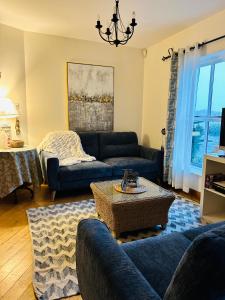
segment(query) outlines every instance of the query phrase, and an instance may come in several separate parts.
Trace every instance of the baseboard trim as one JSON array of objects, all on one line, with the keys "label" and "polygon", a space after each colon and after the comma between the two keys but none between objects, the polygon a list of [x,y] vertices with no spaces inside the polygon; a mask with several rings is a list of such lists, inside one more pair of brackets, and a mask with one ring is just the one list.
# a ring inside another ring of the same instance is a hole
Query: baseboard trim
[{"label": "baseboard trim", "polygon": [[196,198],[196,201],[197,199],[200,203],[201,193],[193,189],[190,189],[189,194]]}]

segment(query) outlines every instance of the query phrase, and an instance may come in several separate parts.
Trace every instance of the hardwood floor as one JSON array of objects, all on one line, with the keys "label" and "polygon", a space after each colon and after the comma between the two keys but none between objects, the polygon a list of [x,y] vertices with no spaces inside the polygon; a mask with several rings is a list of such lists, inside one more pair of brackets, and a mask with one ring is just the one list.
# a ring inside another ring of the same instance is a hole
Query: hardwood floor
[{"label": "hardwood floor", "polygon": [[[36,299],[33,291],[32,282],[32,254],[31,243],[27,220],[26,211],[29,208],[33,207],[46,206],[52,204],[48,190],[44,185],[39,192],[37,192],[33,200],[31,200],[29,192],[25,191],[18,191],[18,203],[15,205],[13,194],[4,199],[0,199],[0,299],[9,300],[14,300],[19,299],[24,300],[28,300]],[[88,199],[92,197],[91,192],[86,192],[88,193],[63,196],[56,197],[55,203],[60,203],[74,201],[79,201],[84,199]],[[66,299],[82,300],[80,296],[73,296]]]},{"label": "hardwood floor", "polygon": [[[18,203],[15,205],[13,195],[10,196],[4,199],[0,199],[0,299],[9,300],[21,299],[22,300],[30,300],[35,299],[32,284],[32,254],[31,243],[27,220],[26,213],[27,208],[45,206],[55,203],[60,203],[93,198],[90,192],[79,194],[80,193],[69,195],[56,197],[54,202],[51,201],[49,192],[46,186],[42,186],[41,190],[35,194],[34,200],[30,200],[30,194],[26,191],[18,191]],[[184,197],[188,197],[193,200],[196,200],[196,198],[183,193],[179,193]],[[80,296],[74,296],[66,299],[82,300]]]}]

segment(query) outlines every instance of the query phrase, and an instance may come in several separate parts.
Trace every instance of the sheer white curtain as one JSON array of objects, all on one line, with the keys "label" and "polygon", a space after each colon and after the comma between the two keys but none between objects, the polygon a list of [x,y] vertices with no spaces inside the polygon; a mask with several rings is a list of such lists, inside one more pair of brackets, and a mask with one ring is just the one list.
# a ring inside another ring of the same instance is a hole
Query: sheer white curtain
[{"label": "sheer white curtain", "polygon": [[190,52],[189,48],[185,49],[185,55],[184,53],[184,49],[180,49],[178,53],[179,57],[178,91],[177,98],[176,121],[175,130],[174,147],[172,167],[172,186],[177,189],[181,189],[186,192],[189,192],[189,189],[192,178],[191,169],[190,171],[191,161],[192,130],[193,122],[193,115],[195,104],[196,95],[197,87],[198,72],[198,67],[200,56],[200,51],[196,45],[194,50]]}]

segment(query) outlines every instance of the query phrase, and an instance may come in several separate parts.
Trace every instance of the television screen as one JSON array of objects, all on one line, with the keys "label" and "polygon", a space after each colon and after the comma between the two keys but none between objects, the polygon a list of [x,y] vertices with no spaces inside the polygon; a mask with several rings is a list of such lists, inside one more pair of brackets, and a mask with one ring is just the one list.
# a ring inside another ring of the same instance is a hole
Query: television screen
[{"label": "television screen", "polygon": [[222,111],[221,127],[220,136],[220,148],[221,148],[225,149],[225,108],[223,108]]}]

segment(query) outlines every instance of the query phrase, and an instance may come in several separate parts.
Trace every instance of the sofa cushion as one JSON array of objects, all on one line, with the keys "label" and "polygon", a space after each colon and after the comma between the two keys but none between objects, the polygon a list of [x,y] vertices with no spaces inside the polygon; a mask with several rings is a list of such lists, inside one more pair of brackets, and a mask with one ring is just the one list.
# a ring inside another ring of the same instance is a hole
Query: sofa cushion
[{"label": "sofa cushion", "polygon": [[139,149],[138,143],[137,136],[135,132],[110,132],[108,133],[100,133],[99,135],[100,155],[101,159],[103,159],[111,157],[134,156],[139,156],[140,154],[140,147]]},{"label": "sofa cushion", "polygon": [[191,242],[187,239],[180,233],[173,233],[169,235],[153,237],[133,242],[122,244],[122,248],[128,255],[142,274],[162,298],[170,282],[174,272],[177,266],[185,251]]},{"label": "sofa cushion", "polygon": [[85,152],[90,155],[95,157],[97,160],[99,157],[99,148],[98,133],[94,132],[78,132],[78,134],[79,134],[82,146]]},{"label": "sofa cushion", "polygon": [[165,295],[165,300],[188,300],[192,299],[205,300],[221,300],[225,299],[225,224],[215,229],[205,232],[196,238],[188,249],[180,262],[168,288]]},{"label": "sofa cushion", "polygon": [[221,225],[225,225],[225,222],[217,222],[219,223],[210,224],[206,225],[196,228],[184,231],[183,234],[185,237],[192,241],[198,236],[203,233],[210,230],[214,229],[221,226]]},{"label": "sofa cushion", "polygon": [[111,177],[112,175],[112,168],[108,165],[103,162],[97,161],[93,161],[89,162],[84,162],[77,164],[69,166],[61,167],[59,169],[59,173],[60,181],[73,181],[85,179],[91,179],[107,177]]},{"label": "sofa cushion", "polygon": [[107,164],[110,165],[113,169],[113,176],[122,176],[124,173],[124,169],[132,169],[137,172],[138,172],[141,177],[143,174],[157,172],[157,164],[154,162],[143,158],[137,157],[117,157],[113,158],[110,158],[102,160]]}]

